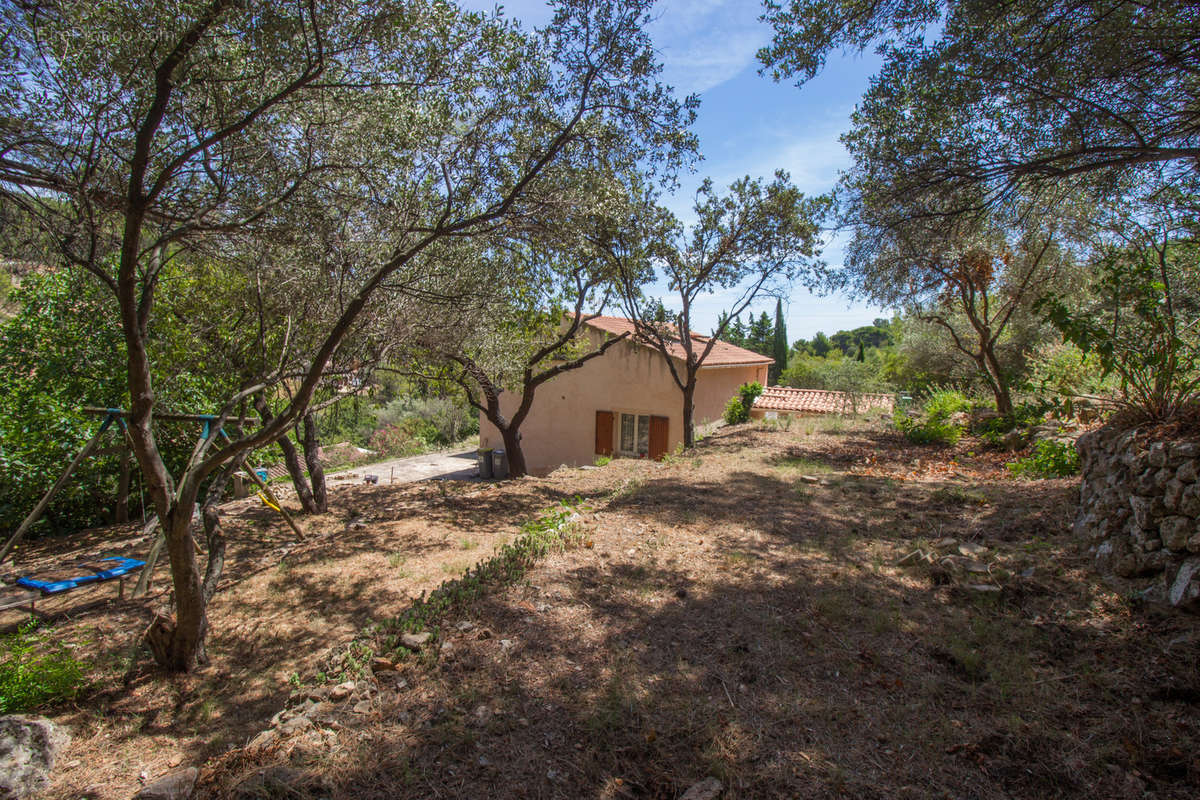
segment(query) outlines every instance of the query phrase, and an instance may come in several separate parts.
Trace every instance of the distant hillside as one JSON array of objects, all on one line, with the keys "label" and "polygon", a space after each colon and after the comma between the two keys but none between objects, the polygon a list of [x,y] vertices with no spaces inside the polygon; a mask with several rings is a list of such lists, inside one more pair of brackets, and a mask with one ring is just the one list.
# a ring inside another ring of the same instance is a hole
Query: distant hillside
[{"label": "distant hillside", "polygon": [[19,309],[18,305],[9,299],[12,291],[20,287],[23,279],[31,273],[48,269],[44,266],[34,262],[5,259],[0,259],[0,321],[7,320],[16,314]]}]

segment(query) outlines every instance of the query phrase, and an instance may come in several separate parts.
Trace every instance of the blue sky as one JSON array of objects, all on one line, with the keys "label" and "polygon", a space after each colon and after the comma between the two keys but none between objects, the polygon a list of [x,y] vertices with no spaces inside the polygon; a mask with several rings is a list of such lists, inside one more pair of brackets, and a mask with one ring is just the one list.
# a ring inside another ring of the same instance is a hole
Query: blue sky
[{"label": "blue sky", "polygon": [[[697,185],[707,176],[722,188],[741,176],[770,177],[776,168],[788,170],[797,186],[808,194],[830,191],[849,158],[837,137],[848,127],[850,115],[879,64],[874,55],[831,57],[822,75],[799,90],[792,83],[776,83],[757,73],[756,51],[770,40],[771,28],[758,20],[762,7],[754,0],[659,0],[650,32],[664,67],[663,80],[683,95],[695,92],[702,99],[695,128],[703,158],[694,174],[684,176],[679,193],[665,203],[686,222]],[[789,339],[808,338],[819,330],[829,333],[866,324],[889,313],[837,296],[816,296],[797,283],[784,306]],[[550,16],[543,0],[516,0],[504,3],[504,13],[533,27],[545,23]],[[693,328],[708,333],[731,298],[718,294],[707,298],[693,309]],[[838,265],[843,257],[838,240],[826,246],[825,260]],[[466,7],[490,10],[495,4],[484,0],[465,0]],[[774,299],[754,310],[773,313]]]}]

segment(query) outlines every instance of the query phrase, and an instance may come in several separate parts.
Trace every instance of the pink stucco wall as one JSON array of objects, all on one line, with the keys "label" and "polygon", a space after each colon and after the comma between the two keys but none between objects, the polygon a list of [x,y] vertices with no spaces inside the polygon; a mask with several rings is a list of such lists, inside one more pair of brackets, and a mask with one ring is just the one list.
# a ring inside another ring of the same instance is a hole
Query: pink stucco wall
[{"label": "pink stucco wall", "polygon": [[[682,441],[682,395],[671,376],[663,355],[651,349],[625,340],[578,369],[560,375],[538,388],[529,416],[521,427],[522,445],[530,473],[543,474],[561,465],[590,465],[595,459],[595,413],[599,410],[662,416],[668,417],[669,450],[674,450]],[[756,380],[766,385],[767,365],[704,368],[699,372],[695,400],[695,424],[701,425],[721,417],[725,404],[741,384]],[[480,414],[480,447],[504,447],[498,430]],[[509,392],[501,396],[502,410],[509,415],[520,399]],[[600,332],[587,330],[595,346],[600,343]],[[619,435],[619,417],[614,427],[614,435]]]}]

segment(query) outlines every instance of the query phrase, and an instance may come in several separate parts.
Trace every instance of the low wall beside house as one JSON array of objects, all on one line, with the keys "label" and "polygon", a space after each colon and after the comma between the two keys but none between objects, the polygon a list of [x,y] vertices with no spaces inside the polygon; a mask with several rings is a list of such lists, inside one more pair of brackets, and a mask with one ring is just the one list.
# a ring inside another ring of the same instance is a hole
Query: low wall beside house
[{"label": "low wall beside house", "polygon": [[1109,425],[1081,436],[1076,444],[1081,456],[1082,478],[1080,505],[1074,527],[1075,534],[1083,539],[1099,571],[1127,578],[1147,578],[1148,598],[1163,600],[1173,606],[1200,610],[1200,441],[1156,440],[1135,429]]}]

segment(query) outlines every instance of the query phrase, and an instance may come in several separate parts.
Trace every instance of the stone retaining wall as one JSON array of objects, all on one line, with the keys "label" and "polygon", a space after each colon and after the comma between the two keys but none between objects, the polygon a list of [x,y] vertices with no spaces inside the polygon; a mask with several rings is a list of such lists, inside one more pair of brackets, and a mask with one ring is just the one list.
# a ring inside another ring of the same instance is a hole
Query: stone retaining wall
[{"label": "stone retaining wall", "polygon": [[1081,436],[1076,444],[1081,456],[1083,478],[1078,515],[1074,526],[1075,534],[1085,539],[1099,571],[1128,578],[1151,578],[1149,597],[1164,600],[1173,606],[1200,609],[1200,441],[1152,441],[1135,430],[1107,426]]}]

